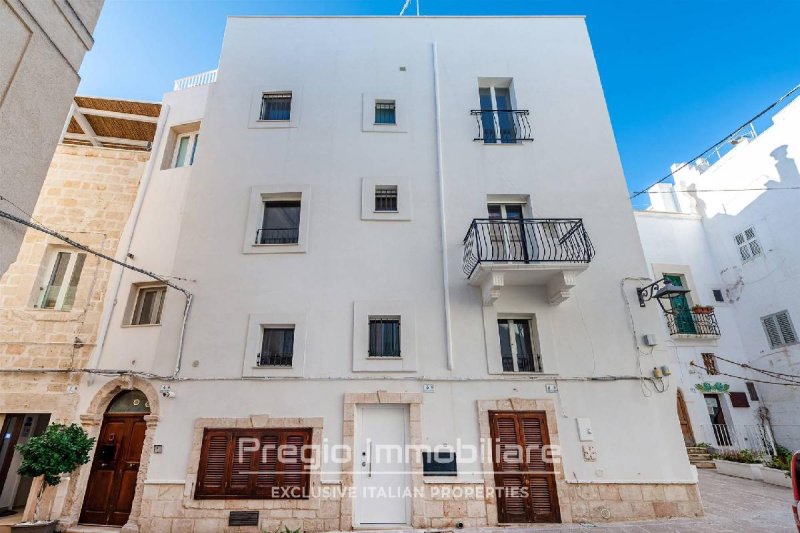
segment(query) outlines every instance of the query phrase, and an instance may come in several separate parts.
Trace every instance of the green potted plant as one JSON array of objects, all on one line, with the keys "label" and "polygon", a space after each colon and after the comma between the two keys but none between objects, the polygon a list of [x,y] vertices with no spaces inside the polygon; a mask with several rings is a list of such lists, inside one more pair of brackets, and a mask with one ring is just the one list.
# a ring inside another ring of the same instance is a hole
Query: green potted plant
[{"label": "green potted plant", "polygon": [[37,533],[53,533],[58,521],[49,520],[49,511],[47,520],[37,520],[42,497],[47,487],[58,485],[61,481],[61,475],[73,472],[77,468],[89,461],[89,454],[94,442],[81,427],[76,424],[66,425],[57,423],[49,425],[42,435],[30,438],[25,443],[15,446],[23,458],[17,472],[21,475],[33,477],[42,477],[43,481],[37,495],[36,505],[32,521],[19,523],[11,527],[12,532]]}]

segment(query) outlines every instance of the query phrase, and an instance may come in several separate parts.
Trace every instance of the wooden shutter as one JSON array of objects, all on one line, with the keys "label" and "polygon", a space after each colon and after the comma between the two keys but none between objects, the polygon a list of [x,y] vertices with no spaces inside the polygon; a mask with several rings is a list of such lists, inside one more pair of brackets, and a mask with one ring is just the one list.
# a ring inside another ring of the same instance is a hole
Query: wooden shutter
[{"label": "wooden shutter", "polygon": [[199,468],[196,496],[224,495],[229,471],[228,464],[228,451],[232,435],[228,430],[205,430],[204,435]]},{"label": "wooden shutter", "polygon": [[[310,450],[307,446],[311,441],[311,429],[206,429],[204,433],[195,497],[199,499],[208,498],[232,498],[260,499],[283,498],[300,499],[308,497],[309,480],[308,461],[303,461],[303,454],[310,459]],[[280,446],[287,446],[283,450],[279,461]],[[289,491],[283,491],[280,487],[288,487]]]},{"label": "wooden shutter", "polygon": [[781,345],[781,338],[780,333],[775,315],[771,315],[761,319],[771,348],[777,347]]},{"label": "wooden shutter", "polygon": [[787,311],[776,313],[775,317],[782,337],[784,345],[795,344],[797,341],[796,335],[790,318]]},{"label": "wooden shutter", "polygon": [[556,522],[560,520],[555,481],[551,464],[546,462],[543,447],[550,445],[544,413],[532,412],[490,412],[491,433],[495,444],[493,448],[496,486],[505,489],[499,496],[499,518],[501,522],[517,523],[538,522]]},{"label": "wooden shutter", "polygon": [[747,397],[746,393],[742,392],[729,392],[732,407],[750,407]]}]

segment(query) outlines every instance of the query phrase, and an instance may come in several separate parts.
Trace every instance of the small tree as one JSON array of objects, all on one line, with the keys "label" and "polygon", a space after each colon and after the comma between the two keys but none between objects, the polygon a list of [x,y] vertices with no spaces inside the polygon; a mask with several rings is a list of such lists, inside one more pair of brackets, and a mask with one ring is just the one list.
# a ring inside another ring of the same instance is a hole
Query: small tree
[{"label": "small tree", "polygon": [[43,482],[37,496],[36,507],[34,513],[34,519],[36,518],[43,493],[48,486],[57,486],[61,480],[61,474],[70,473],[80,466],[89,462],[89,454],[94,442],[82,428],[76,424],[67,425],[55,423],[48,426],[42,435],[30,438],[25,443],[15,446],[22,456],[21,464],[17,471],[18,474],[33,477],[43,476]]}]

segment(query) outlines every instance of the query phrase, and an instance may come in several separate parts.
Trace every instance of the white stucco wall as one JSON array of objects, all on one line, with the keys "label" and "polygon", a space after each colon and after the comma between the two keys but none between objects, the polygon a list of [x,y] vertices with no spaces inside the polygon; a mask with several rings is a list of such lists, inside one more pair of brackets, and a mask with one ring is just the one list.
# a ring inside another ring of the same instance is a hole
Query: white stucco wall
[{"label": "white stucco wall", "polygon": [[[103,4],[103,0],[47,2],[33,0],[0,3],[0,113],[0,193],[18,207],[0,201],[0,208],[22,218],[33,211],[80,80],[78,73],[84,55],[93,45],[92,34]],[[2,218],[0,222],[0,276],[16,258],[25,233],[25,228]]]},{"label": "white stucco wall", "polygon": [[[421,391],[423,383],[434,383],[436,392],[424,395],[422,410],[423,444],[478,443],[477,400],[516,397],[556,400],[567,481],[692,481],[675,414],[675,387],[660,395],[634,378],[672,360],[666,345],[640,356],[637,335],[661,329],[657,308],[626,305],[635,301],[635,284],[622,279],[648,275],[585,25],[581,18],[236,18],[229,19],[216,84],[164,96],[170,108],[168,126],[202,119],[200,143],[193,168],[155,171],[131,247],[137,264],[174,277],[196,295],[187,329],[181,382],[170,383],[177,397],[163,401],[155,442],[165,445],[163,454],[153,456],[149,476],[155,480],[184,480],[194,420],[199,417],[245,417],[263,412],[275,417],[324,417],[324,438],[341,444],[344,392]],[[546,376],[530,378],[489,375],[480,290],[468,284],[461,267],[462,241],[472,219],[486,217],[487,195],[530,195],[533,217],[582,217],[598,253],[565,303],[548,305],[544,287],[505,287],[494,307],[498,313],[536,314]],[[99,367],[169,374],[175,365],[183,296],[170,290],[161,327],[120,328],[133,275],[124,274]],[[398,301],[414,311],[416,369],[353,371],[354,303]],[[252,187],[287,185],[309,191],[307,251],[282,254],[242,253]],[[304,314],[306,323],[305,364],[302,377],[242,380],[245,351],[250,314]],[[478,126],[469,111],[478,107],[478,77],[512,77],[517,108],[530,110],[535,142],[489,147],[473,140]],[[362,179],[394,177],[411,184],[414,214],[407,220],[362,220]],[[438,46],[446,232],[454,366],[447,368],[436,147],[433,42]],[[287,89],[303,95],[293,103],[294,128],[250,128],[253,92]],[[362,94],[403,94],[404,131],[395,133],[362,131]],[[597,462],[584,462],[574,419],[590,418],[596,436]],[[80,396],[84,408],[107,378],[97,376]],[[478,461],[459,464],[460,477],[477,479]],[[515,36],[517,45],[475,37],[490,34]],[[337,466],[327,464],[329,479],[338,478]],[[558,393],[545,393],[545,383],[558,384]],[[610,376],[628,379],[585,381]]]}]

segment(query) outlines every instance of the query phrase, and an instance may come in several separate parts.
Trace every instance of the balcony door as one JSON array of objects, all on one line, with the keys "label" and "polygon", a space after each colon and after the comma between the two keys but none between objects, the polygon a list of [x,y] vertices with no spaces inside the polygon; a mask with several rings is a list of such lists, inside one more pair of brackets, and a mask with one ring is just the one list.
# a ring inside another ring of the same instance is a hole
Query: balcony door
[{"label": "balcony door", "polygon": [[506,87],[492,87],[479,88],[479,96],[481,111],[481,117],[483,129],[483,139],[485,143],[517,143],[517,137],[512,108],[510,88]]},{"label": "balcony door", "polygon": [[[697,333],[695,324],[688,299],[684,293],[683,294],[670,298],[670,304],[674,317],[676,332],[680,334],[695,334]],[[665,274],[665,278],[675,286],[680,287],[684,286],[682,276],[676,275]]]},{"label": "balcony door", "polygon": [[488,218],[493,221],[489,226],[489,239],[491,248],[490,261],[528,261],[529,252],[525,237],[523,208],[523,204],[488,204]]}]

